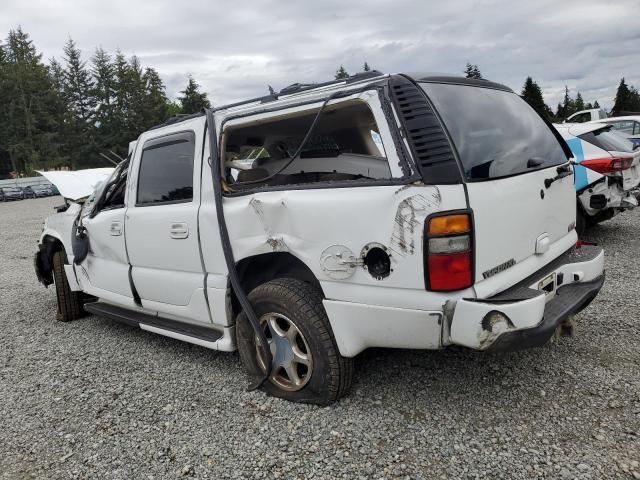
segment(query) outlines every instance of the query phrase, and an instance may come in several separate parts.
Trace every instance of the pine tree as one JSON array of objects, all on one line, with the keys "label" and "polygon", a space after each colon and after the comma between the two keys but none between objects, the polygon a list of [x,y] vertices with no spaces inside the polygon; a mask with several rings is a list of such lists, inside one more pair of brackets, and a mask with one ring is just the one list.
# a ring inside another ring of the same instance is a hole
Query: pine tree
[{"label": "pine tree", "polygon": [[576,112],[578,111],[585,110],[585,105],[582,96],[580,92],[578,92],[574,101],[574,108]]},{"label": "pine tree", "polygon": [[570,96],[568,87],[565,84],[565,92],[563,100],[562,105],[559,104],[556,116],[558,120],[567,118],[577,111],[575,108],[574,100]]},{"label": "pine tree", "polygon": [[368,63],[365,61],[363,66],[363,70],[364,72],[368,72],[372,70],[371,69]]},{"label": "pine tree", "polygon": [[628,108],[630,101],[630,91],[625,81],[624,76],[621,80],[617,90],[612,111],[612,115],[615,116],[620,115],[620,113],[624,111],[630,109]]},{"label": "pine tree", "polygon": [[116,82],[114,67],[111,57],[107,52],[100,47],[96,49],[94,54],[91,59],[92,64],[91,69],[94,85],[93,94],[96,102],[95,119],[96,136],[95,145],[97,153],[103,153],[108,150],[114,150],[117,146],[115,142],[117,135],[117,128],[114,121],[115,108]]},{"label": "pine tree", "polygon": [[594,110],[595,109],[599,109],[600,107],[600,106],[597,100],[596,100],[593,105]]},{"label": "pine tree", "polygon": [[143,109],[144,124],[147,129],[162,122],[168,117],[169,111],[169,102],[165,92],[165,86],[157,71],[148,67],[145,71],[142,77],[145,89],[145,95]]},{"label": "pine tree", "polygon": [[551,120],[553,118],[553,114],[551,110],[544,101],[542,91],[538,84],[530,77],[527,77],[521,93],[521,97],[537,110]]},{"label": "pine tree", "polygon": [[478,79],[482,79],[483,78],[479,68],[478,65],[472,64],[468,62],[467,63],[466,67],[464,71],[466,78]]},{"label": "pine tree", "polygon": [[188,114],[196,113],[205,108],[210,108],[211,105],[206,93],[198,91],[200,87],[190,74],[188,78],[188,83],[185,90],[181,91],[182,95],[179,99],[182,109],[181,113]]},{"label": "pine tree", "polygon": [[339,65],[341,66],[336,70],[335,77],[335,79],[345,79],[349,77],[350,76],[348,72],[346,70],[343,65]]},{"label": "pine tree", "polygon": [[53,114],[57,106],[57,95],[49,78],[48,71],[29,36],[20,27],[9,32],[3,55],[3,85],[0,94],[2,98],[3,122],[0,126],[1,150],[5,151],[4,155],[8,155],[12,171],[16,173],[26,173],[51,161],[57,161],[59,149],[56,120]]},{"label": "pine tree", "polygon": [[622,78],[618,87],[613,107],[611,112],[613,116],[624,114],[624,112],[636,112],[640,111],[640,94],[635,87],[627,85],[624,78]]}]

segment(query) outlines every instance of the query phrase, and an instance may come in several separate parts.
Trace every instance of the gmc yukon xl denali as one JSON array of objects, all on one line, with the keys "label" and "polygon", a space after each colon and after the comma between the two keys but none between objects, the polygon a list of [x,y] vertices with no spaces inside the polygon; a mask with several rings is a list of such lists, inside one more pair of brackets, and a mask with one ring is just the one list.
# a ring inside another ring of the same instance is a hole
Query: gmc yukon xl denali
[{"label": "gmc yukon xl denali", "polygon": [[56,284],[59,321],[70,321],[89,312],[211,349],[238,352],[254,387],[290,400],[328,405],[347,392],[352,379],[352,358],[369,347],[440,349],[455,345],[483,351],[504,351],[543,345],[596,296],[604,281],[602,248],[579,242],[575,231],[576,203],[569,149],[551,126],[508,87],[484,80],[418,74],[387,75],[372,71],[343,80],[311,85],[296,84],[268,96],[173,119],[146,132],[130,145],[129,156],[86,201],[71,202],[46,220],[35,259],[36,272],[43,285]]}]

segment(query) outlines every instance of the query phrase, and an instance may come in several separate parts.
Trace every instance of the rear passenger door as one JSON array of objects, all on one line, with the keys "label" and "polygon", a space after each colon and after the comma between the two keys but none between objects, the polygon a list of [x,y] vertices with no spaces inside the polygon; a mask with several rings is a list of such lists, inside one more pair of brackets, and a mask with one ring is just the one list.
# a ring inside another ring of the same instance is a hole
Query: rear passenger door
[{"label": "rear passenger door", "polygon": [[136,178],[131,188],[126,218],[126,239],[130,262],[132,266],[132,279],[143,306],[165,316],[206,322],[210,321],[204,293],[204,274],[200,254],[198,232],[198,213],[200,194],[200,161],[202,140],[202,132],[187,130],[178,133],[149,135],[141,139],[141,146],[136,153],[134,167]]}]

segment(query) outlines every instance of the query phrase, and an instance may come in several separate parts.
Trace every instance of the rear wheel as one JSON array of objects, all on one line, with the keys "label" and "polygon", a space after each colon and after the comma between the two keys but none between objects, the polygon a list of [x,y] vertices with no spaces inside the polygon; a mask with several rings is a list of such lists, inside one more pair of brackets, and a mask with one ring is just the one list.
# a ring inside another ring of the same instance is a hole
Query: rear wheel
[{"label": "rear wheel", "polygon": [[66,322],[76,319],[81,318],[85,313],[83,305],[83,293],[71,291],[69,285],[64,269],[67,259],[66,255],[64,251],[56,251],[53,256],[53,273],[57,299],[57,313],[56,320]]},{"label": "rear wheel", "polygon": [[[348,392],[352,380],[353,368],[352,359],[341,357],[322,302],[322,294],[311,285],[296,279],[285,278],[273,280],[257,287],[248,296],[267,338],[273,359],[271,375],[262,388],[271,395],[293,401],[326,405],[332,403]],[[266,371],[265,356],[245,314],[241,313],[237,320],[237,338],[240,357],[252,380],[260,380]]]}]

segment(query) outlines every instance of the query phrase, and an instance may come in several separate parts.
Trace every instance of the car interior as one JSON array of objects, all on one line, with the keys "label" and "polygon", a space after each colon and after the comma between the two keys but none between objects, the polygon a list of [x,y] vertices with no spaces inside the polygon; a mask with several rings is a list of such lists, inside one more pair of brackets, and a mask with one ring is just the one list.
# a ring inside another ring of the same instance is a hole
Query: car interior
[{"label": "car interior", "polygon": [[226,128],[223,140],[225,179],[230,190],[238,190],[267,185],[272,186],[336,181],[391,178],[391,174],[376,122],[368,105],[362,101],[353,100],[326,107],[297,157],[291,161],[311,126],[318,110],[282,114],[260,121],[248,119],[244,124]]}]

